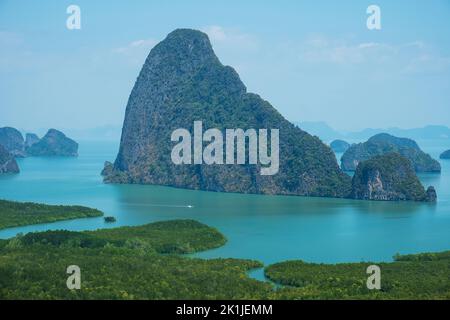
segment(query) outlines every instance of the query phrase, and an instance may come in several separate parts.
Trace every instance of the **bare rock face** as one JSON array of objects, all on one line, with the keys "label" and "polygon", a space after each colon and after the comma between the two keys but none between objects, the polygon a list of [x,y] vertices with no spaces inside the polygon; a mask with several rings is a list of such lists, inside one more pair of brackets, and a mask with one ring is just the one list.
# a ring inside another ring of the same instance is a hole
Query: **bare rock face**
[{"label": "bare rock face", "polygon": [[399,138],[385,133],[381,133],[374,136],[364,143],[354,144],[345,152],[341,159],[341,168],[345,171],[354,171],[360,162],[371,159],[373,157],[393,152],[398,153],[407,158],[412,163],[413,167],[416,172],[440,172],[441,168],[440,163],[429,155],[423,152],[419,147],[415,141],[407,138]]},{"label": "bare rock face", "polygon": [[0,147],[0,174],[11,173],[19,173],[19,168],[15,159],[14,156],[9,153],[1,144]]},{"label": "bare rock face", "polygon": [[0,144],[11,154],[16,157],[25,157],[25,151],[24,140],[22,134],[17,129],[10,127],[4,127],[0,129]]},{"label": "bare rock face", "polygon": [[26,150],[27,155],[32,156],[65,156],[74,157],[78,155],[78,144],[70,138],[66,137],[63,133],[59,131],[54,129],[50,129],[45,136],[36,143],[33,144],[28,148]]},{"label": "bare rock face", "polygon": [[105,161],[104,165],[104,169],[102,170],[101,175],[105,177],[110,175],[113,174],[114,167],[113,163],[109,162],[110,161]]},{"label": "bare rock face", "polygon": [[[196,30],[178,29],[169,34],[167,38],[154,47],[148,56],[131,93],[127,105],[119,153],[112,168],[109,164],[105,171],[104,181],[110,183],[126,183],[153,184],[213,191],[249,193],[302,195],[336,197],[344,197],[350,195],[351,179],[341,171],[331,150],[318,139],[303,131],[286,120],[268,103],[255,94],[249,93],[233,68],[222,65],[214,53],[207,35]],[[227,165],[175,165],[171,160],[171,150],[174,144],[171,140],[171,134],[175,129],[184,128],[193,133],[193,121],[202,121],[205,129],[216,128],[220,130],[240,128],[244,130],[251,129],[279,129],[280,153],[279,173],[271,176],[261,176],[259,164]]]},{"label": "bare rock face", "polygon": [[392,201],[416,201],[435,202],[437,198],[435,190],[432,186],[426,191],[416,175],[411,163],[408,159],[397,153],[388,153],[359,163],[352,181],[352,197],[356,199],[367,200]]},{"label": "bare rock face", "polygon": [[25,142],[25,148],[28,148],[37,143],[40,141],[39,137],[35,134],[31,133],[27,133],[26,135]]}]

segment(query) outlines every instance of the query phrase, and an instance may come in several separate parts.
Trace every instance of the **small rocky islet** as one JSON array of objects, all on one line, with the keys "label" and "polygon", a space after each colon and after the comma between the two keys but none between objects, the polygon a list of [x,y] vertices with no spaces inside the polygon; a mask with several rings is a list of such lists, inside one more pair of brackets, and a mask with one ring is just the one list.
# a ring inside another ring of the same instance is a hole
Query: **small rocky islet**
[{"label": "small rocky islet", "polygon": [[426,191],[417,176],[411,163],[407,158],[397,153],[393,152],[387,154],[381,155],[359,163],[352,181],[352,198],[366,200],[393,201],[412,201],[435,202],[437,197],[434,187],[429,187]]}]

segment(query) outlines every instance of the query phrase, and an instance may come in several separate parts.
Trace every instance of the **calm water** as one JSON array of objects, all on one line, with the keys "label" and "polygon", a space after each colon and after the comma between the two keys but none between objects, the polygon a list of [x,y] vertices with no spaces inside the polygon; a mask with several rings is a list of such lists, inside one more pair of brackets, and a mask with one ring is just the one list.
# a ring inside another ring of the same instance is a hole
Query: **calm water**
[{"label": "calm water", "polygon": [[[434,174],[420,175],[425,185],[435,185],[440,201],[436,204],[371,202],[331,199],[273,196],[227,194],[185,190],[154,186],[124,185],[104,185],[99,174],[105,160],[114,160],[118,146],[113,143],[98,143],[88,142],[80,144],[80,156],[76,158],[36,158],[18,159],[22,172],[18,175],[0,177],[0,198],[15,200],[40,202],[52,204],[79,204],[101,209],[108,215],[117,216],[117,223],[105,225],[102,218],[92,218],[15,228],[0,231],[0,238],[9,238],[20,232],[40,231],[50,229],[86,230],[127,225],[138,225],[160,220],[191,218],[215,227],[225,234],[229,241],[224,247],[200,253],[199,257],[229,257],[257,259],[267,264],[288,259],[300,259],[317,262],[372,261],[389,261],[395,253],[413,253],[427,251],[450,250],[450,161],[441,161],[443,171],[441,175]],[[445,149],[450,148],[450,141],[446,145],[439,141],[420,142],[424,150],[436,157]]]}]

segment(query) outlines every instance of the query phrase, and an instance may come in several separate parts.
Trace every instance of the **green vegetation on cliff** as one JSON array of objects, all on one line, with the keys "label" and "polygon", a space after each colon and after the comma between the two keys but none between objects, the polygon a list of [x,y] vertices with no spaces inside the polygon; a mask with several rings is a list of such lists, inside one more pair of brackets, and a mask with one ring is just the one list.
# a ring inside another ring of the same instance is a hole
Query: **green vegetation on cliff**
[{"label": "green vegetation on cliff", "polygon": [[[106,183],[131,183],[164,185],[184,188],[226,192],[342,197],[349,196],[351,184],[350,178],[340,170],[332,150],[321,141],[287,121],[271,104],[254,93],[249,93],[234,69],[223,65],[216,56],[206,34],[195,30],[179,29],[172,32],[152,49],[145,62],[128,100],[119,152],[114,165],[107,163],[103,172]],[[171,159],[171,150],[175,144],[170,140],[173,130],[183,128],[193,132],[194,121],[202,121],[204,129],[218,128],[222,133],[226,129],[279,129],[279,172],[271,176],[260,176],[260,164],[226,165],[175,165]]]},{"label": "green vegetation on cliff", "polygon": [[45,136],[41,139],[31,144],[26,150],[27,155],[32,156],[78,156],[78,144],[73,140],[67,137],[61,132],[55,129],[49,129]]},{"label": "green vegetation on cliff", "polygon": [[26,225],[45,223],[53,222],[63,220],[101,216],[104,214],[100,211],[95,209],[79,206],[48,205],[26,202],[25,203],[2,200],[0,200],[0,229]]},{"label": "green vegetation on cliff", "polygon": [[352,195],[354,199],[394,201],[398,200],[421,201],[436,201],[436,195],[434,188],[430,187],[426,192],[418,178],[409,160],[397,153],[388,153],[359,163],[353,178]]}]

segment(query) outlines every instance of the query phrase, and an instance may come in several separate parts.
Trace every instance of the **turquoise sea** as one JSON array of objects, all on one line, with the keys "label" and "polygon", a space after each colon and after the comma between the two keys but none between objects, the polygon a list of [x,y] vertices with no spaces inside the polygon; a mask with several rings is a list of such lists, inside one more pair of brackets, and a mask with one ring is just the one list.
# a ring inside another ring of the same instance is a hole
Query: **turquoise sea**
[{"label": "turquoise sea", "polygon": [[[357,201],[337,199],[230,194],[186,190],[156,186],[126,185],[108,185],[103,183],[100,174],[105,160],[114,161],[118,148],[118,143],[102,142],[80,142],[79,158],[31,158],[19,159],[21,174],[0,177],[0,199],[39,202],[53,204],[79,204],[97,208],[117,218],[117,223],[105,224],[103,218],[91,218],[0,230],[0,238],[12,237],[16,234],[51,229],[86,230],[127,225],[138,225],[160,220],[177,219],[195,219],[219,229],[229,240],[226,246],[197,254],[201,257],[229,257],[258,259],[266,264],[291,259],[300,259],[312,262],[391,261],[393,254],[450,250],[450,160],[441,161],[442,174],[426,174],[419,176],[425,185],[435,185],[438,195],[438,204]],[[418,141],[422,148],[436,158],[443,151],[450,148],[449,140]]]}]

